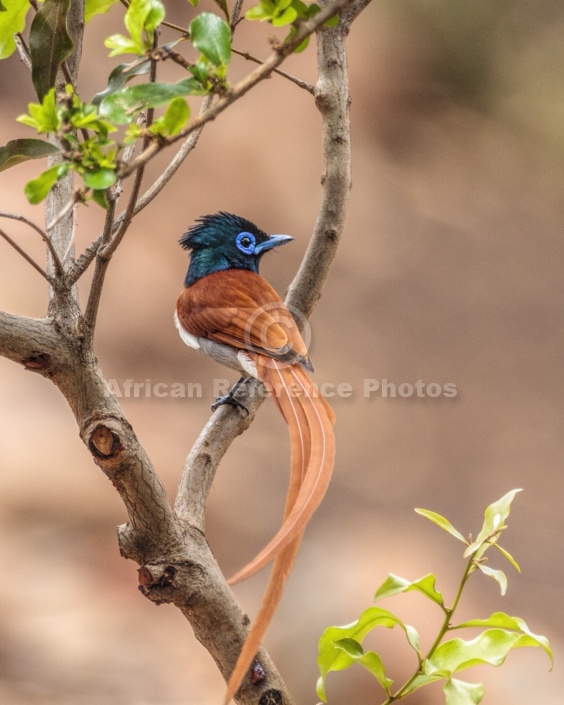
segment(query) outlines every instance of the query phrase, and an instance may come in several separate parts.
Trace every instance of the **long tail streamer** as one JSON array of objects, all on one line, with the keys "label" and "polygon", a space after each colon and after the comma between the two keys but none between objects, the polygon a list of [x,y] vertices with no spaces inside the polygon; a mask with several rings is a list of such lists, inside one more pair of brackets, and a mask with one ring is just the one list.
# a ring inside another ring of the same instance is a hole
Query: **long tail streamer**
[{"label": "long tail streamer", "polygon": [[260,355],[253,355],[259,377],[271,392],[288,425],[291,443],[291,466],[289,490],[287,496],[282,527],[257,557],[231,578],[229,582],[233,584],[248,577],[258,571],[274,558],[274,564],[260,610],[245,642],[229,681],[224,705],[228,703],[236,692],[253,660],[281,598],[285,584],[295,560],[306,525],[323,498],[328,486],[333,469],[335,450],[335,443],[333,431],[334,414],[325,400],[319,393],[303,369],[294,365],[286,365]]}]

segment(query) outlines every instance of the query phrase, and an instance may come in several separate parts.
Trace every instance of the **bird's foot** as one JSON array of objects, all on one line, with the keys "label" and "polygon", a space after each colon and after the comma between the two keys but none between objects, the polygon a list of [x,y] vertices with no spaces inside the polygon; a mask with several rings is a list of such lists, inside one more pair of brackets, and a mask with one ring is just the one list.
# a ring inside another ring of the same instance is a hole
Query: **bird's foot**
[{"label": "bird's foot", "polygon": [[214,411],[222,405],[228,404],[243,411],[248,415],[250,413],[247,407],[234,396],[238,388],[245,378],[243,376],[229,391],[228,393],[217,398],[211,406],[212,411]]}]

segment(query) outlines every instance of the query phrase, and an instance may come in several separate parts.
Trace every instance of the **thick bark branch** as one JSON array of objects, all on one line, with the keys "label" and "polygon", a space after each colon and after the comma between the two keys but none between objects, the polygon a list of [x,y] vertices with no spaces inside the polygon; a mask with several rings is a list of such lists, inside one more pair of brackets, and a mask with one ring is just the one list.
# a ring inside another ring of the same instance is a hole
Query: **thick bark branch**
[{"label": "thick bark branch", "polygon": [[248,415],[228,405],[221,406],[213,413],[186,459],[178,490],[175,506],[176,513],[190,524],[204,531],[205,504],[218,466],[234,439],[248,428],[254,419],[256,413],[265,397],[265,388],[258,380],[249,379],[238,387],[235,397],[243,402],[248,410]]},{"label": "thick bark branch", "polygon": [[45,376],[50,376],[47,371],[51,368],[51,360],[57,352],[57,338],[54,332],[51,319],[32,319],[0,311],[0,355],[20,364],[27,369],[37,371],[41,370]]},{"label": "thick bark branch", "polygon": [[[79,344],[75,336],[67,339],[52,319],[29,319],[0,311],[0,354],[52,380],[61,390],[75,414],[82,438],[96,463],[114,484],[128,511],[129,523],[118,530],[120,549],[123,555],[134,560],[140,565],[139,576],[140,589],[153,603],[170,602],[177,605],[192,625],[196,636],[214,658],[224,678],[228,680],[248,630],[248,620],[225,581],[202,532],[179,521],[173,511],[153,466],[110,392],[89,348]],[[262,648],[258,654],[257,681],[246,683],[237,699],[243,705],[256,705],[269,702],[270,694],[280,705],[292,705],[292,700],[266,651]]]},{"label": "thick bark branch", "polygon": [[295,309],[308,318],[320,296],[335,257],[344,226],[348,198],[351,186],[351,157],[349,108],[350,104],[345,40],[350,27],[343,20],[337,27],[320,31],[317,36],[319,77],[315,87],[315,101],[322,118],[322,131],[324,171],[322,177],[323,190],[320,211],[310,243],[297,275],[288,290],[287,303],[290,309]]}]

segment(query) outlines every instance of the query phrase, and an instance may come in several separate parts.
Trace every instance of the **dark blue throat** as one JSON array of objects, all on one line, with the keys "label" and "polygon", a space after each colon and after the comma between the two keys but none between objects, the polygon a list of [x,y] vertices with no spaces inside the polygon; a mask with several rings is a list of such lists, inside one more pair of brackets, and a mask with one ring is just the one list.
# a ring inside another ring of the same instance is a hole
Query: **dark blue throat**
[{"label": "dark blue throat", "polygon": [[204,248],[192,252],[188,269],[184,283],[185,287],[189,286],[208,274],[229,269],[245,269],[258,274],[258,269],[260,257],[254,256],[232,256],[224,251],[218,251],[212,248]]}]

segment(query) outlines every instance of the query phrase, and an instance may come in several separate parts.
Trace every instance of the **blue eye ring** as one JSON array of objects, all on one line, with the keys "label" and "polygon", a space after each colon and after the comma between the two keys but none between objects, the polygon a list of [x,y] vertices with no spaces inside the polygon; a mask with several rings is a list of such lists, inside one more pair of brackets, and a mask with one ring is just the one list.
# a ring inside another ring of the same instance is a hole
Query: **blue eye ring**
[{"label": "blue eye ring", "polygon": [[247,255],[253,254],[255,250],[256,240],[254,235],[249,232],[243,231],[238,234],[236,238],[236,245],[239,250],[243,253]]}]

